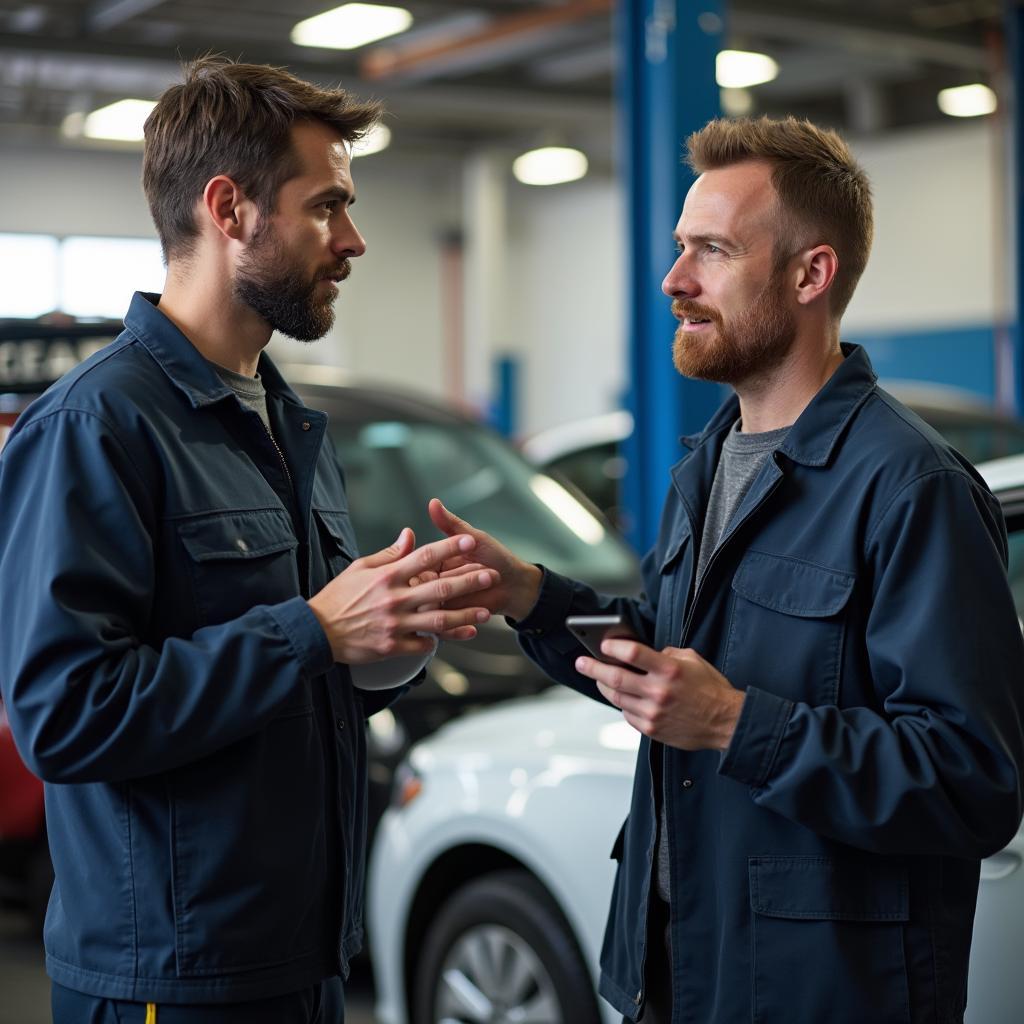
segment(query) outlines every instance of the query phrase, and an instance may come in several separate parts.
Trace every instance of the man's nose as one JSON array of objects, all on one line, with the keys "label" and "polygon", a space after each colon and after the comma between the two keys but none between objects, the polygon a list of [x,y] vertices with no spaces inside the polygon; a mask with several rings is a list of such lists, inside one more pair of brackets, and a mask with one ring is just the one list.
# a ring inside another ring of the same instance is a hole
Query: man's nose
[{"label": "man's nose", "polygon": [[335,234],[332,240],[332,250],[338,258],[353,258],[363,255],[367,249],[365,240],[350,218],[346,218],[346,222]]},{"label": "man's nose", "polygon": [[699,284],[685,259],[685,253],[681,253],[663,280],[661,288],[665,295],[671,297],[693,297],[699,294],[701,289]]}]

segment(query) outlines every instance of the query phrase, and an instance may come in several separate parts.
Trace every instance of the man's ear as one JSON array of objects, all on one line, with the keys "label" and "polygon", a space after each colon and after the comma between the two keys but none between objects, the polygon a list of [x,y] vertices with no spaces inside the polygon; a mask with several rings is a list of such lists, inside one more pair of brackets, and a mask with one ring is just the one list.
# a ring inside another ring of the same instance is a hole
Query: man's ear
[{"label": "man's ear", "polygon": [[798,303],[808,305],[827,293],[835,278],[839,265],[838,257],[833,248],[827,245],[819,245],[805,252],[801,256],[796,286],[796,295]]},{"label": "man's ear", "polygon": [[249,241],[258,221],[258,211],[255,205],[232,179],[224,174],[211,179],[205,187],[202,199],[202,209],[207,219],[221,235],[228,239],[245,243]]}]

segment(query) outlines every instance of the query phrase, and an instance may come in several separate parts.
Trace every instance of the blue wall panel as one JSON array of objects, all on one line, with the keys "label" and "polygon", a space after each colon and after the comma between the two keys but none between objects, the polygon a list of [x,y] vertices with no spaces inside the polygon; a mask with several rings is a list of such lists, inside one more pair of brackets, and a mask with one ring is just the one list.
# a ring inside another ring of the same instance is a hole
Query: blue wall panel
[{"label": "blue wall panel", "polygon": [[995,331],[989,324],[954,328],[893,332],[842,332],[843,340],[864,345],[880,378],[887,379],[899,378],[933,382],[969,390],[989,401],[995,402]]}]

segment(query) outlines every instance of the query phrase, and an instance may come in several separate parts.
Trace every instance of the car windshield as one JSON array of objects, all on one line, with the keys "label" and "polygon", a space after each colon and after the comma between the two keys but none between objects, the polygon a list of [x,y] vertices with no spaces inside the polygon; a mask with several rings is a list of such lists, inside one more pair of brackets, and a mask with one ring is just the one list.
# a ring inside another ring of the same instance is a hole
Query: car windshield
[{"label": "car windshield", "polygon": [[331,417],[331,432],[345,468],[352,519],[363,551],[375,551],[392,543],[403,525],[413,526],[421,543],[438,535],[426,514],[428,498],[438,496],[449,509],[500,540],[527,561],[541,563],[557,572],[608,586],[631,587],[637,575],[635,555],[615,533],[565,488],[521,459],[501,438],[470,422],[433,422],[383,418],[359,422]]}]

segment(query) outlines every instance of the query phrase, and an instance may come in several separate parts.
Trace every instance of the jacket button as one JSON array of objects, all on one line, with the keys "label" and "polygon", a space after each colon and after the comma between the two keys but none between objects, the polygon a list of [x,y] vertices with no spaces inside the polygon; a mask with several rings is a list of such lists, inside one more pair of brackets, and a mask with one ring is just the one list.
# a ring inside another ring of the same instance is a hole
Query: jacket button
[{"label": "jacket button", "polygon": [[311,429],[311,425],[309,421],[303,421],[300,428],[304,431],[308,431]]},{"label": "jacket button", "polygon": [[344,729],[345,725],[344,719],[340,715],[336,719],[336,725],[339,731]]},{"label": "jacket button", "polygon": [[641,989],[637,994],[634,999],[634,1003],[639,1004],[642,1002],[643,992]]},{"label": "jacket button", "polygon": [[693,780],[689,778],[685,778],[687,779],[682,780],[682,788],[687,789],[692,788],[693,784]]},{"label": "jacket button", "polygon": [[236,540],[236,546],[239,551],[245,552],[249,550],[249,546],[243,537]]}]

